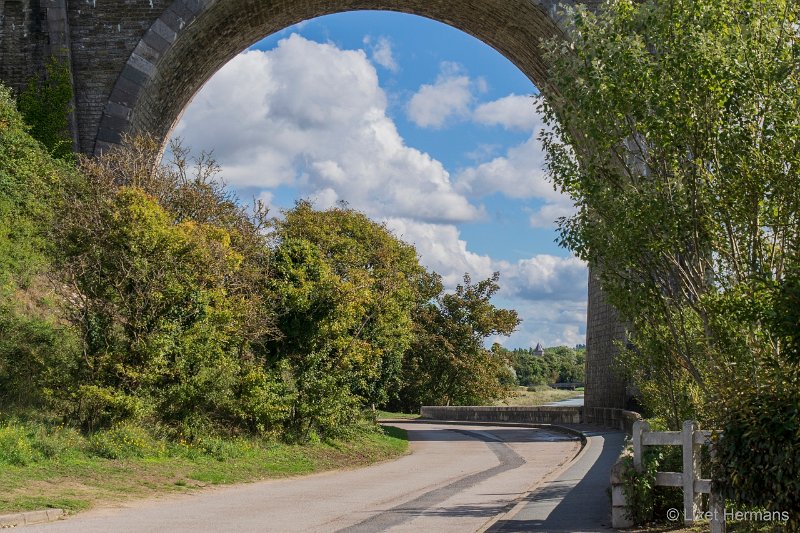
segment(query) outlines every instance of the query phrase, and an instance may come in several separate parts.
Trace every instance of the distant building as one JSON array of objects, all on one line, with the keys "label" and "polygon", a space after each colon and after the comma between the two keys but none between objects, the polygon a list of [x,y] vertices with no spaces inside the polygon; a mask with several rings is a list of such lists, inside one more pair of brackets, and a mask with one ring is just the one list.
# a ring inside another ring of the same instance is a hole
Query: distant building
[{"label": "distant building", "polygon": [[537,345],[534,349],[533,354],[537,356],[543,356],[544,354],[544,349],[541,343],[537,341]]}]

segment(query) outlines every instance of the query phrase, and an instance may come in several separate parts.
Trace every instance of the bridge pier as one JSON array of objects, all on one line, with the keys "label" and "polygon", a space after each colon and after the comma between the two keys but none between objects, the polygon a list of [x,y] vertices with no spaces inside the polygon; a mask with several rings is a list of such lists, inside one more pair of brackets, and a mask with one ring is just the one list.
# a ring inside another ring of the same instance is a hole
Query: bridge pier
[{"label": "bridge pier", "polygon": [[584,403],[585,407],[622,408],[626,407],[626,382],[617,369],[615,361],[619,351],[616,343],[624,343],[627,337],[626,330],[619,317],[618,311],[608,303],[602,292],[599,281],[594,273],[590,270],[588,288],[586,355],[585,364],[586,377],[585,382]]}]

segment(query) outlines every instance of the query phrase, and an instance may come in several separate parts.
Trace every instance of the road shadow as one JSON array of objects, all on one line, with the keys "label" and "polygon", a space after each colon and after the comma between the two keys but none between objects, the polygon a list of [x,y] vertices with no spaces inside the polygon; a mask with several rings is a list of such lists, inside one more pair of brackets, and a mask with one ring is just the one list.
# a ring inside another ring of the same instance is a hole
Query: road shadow
[{"label": "road shadow", "polygon": [[546,484],[533,492],[525,500],[526,504],[521,511],[509,519],[500,520],[487,531],[498,533],[541,531],[554,532],[612,532],[610,512],[611,505],[608,490],[610,483],[610,473],[623,448],[625,434],[614,432],[602,434],[602,449],[591,466],[582,464],[580,460],[555,480]]}]

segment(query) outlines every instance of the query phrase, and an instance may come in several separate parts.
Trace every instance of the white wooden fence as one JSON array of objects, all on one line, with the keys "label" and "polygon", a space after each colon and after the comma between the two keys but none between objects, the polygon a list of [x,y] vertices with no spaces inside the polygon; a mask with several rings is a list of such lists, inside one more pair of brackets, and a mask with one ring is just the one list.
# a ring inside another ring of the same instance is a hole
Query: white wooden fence
[{"label": "white wooden fence", "polygon": [[[633,426],[632,437],[634,467],[641,472],[642,468],[644,446],[667,445],[683,446],[683,472],[657,472],[655,484],[659,486],[678,487],[683,488],[683,515],[685,525],[692,525],[699,516],[709,517],[712,533],[725,533],[724,500],[711,490],[711,480],[702,478],[701,465],[701,456],[702,446],[709,445],[713,456],[713,445],[709,439],[711,431],[700,431],[695,421],[684,422],[682,431],[665,431],[661,432],[651,431],[648,422],[636,421]],[[701,502],[702,494],[709,494],[709,512],[701,515]],[[621,489],[614,491],[612,486],[612,500],[622,493]]]}]

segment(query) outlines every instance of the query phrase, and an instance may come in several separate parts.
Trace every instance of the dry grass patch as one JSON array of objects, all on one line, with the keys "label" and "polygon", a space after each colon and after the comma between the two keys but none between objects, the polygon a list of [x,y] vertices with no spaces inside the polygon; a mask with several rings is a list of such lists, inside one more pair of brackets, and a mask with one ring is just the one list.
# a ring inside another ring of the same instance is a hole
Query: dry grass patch
[{"label": "dry grass patch", "polygon": [[533,387],[518,387],[508,399],[498,402],[494,405],[501,406],[540,406],[545,404],[563,400],[577,398],[582,396],[583,392],[578,391],[560,390],[551,388],[547,386],[537,386]]}]

